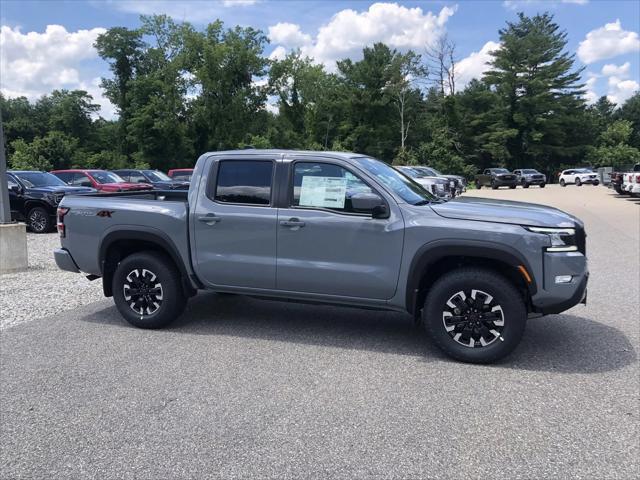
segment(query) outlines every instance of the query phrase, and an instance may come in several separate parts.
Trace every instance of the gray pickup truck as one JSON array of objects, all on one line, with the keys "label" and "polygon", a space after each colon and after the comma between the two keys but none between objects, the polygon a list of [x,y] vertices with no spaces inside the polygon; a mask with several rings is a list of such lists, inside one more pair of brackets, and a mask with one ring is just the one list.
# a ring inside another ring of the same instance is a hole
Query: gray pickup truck
[{"label": "gray pickup truck", "polygon": [[389,165],[367,156],[346,153],[264,150],[212,152],[199,157],[188,192],[170,191],[100,194],[65,197],[59,208],[57,221],[62,247],[55,251],[55,260],[62,270],[85,273],[89,279],[102,278],[105,296],[112,296],[122,317],[139,328],[163,328],[183,312],[187,299],[201,289],[313,303],[324,303],[408,312],[424,325],[437,347],[458,360],[481,363],[496,361],[511,352],[520,341],[529,314],[557,314],[585,300],[588,275],[583,222],[555,208],[531,204],[468,198],[443,202]]}]

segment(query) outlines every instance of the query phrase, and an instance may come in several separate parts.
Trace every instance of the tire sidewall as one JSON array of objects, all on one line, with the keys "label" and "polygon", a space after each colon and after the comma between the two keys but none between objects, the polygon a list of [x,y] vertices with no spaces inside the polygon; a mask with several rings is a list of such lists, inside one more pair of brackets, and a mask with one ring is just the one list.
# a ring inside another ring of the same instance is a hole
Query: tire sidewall
[{"label": "tire sidewall", "polygon": [[[504,357],[513,351],[520,341],[526,325],[527,313],[523,300],[520,294],[511,283],[499,274],[478,269],[462,269],[447,274],[435,283],[430,290],[425,301],[423,312],[423,323],[428,333],[440,349],[455,359],[472,363],[488,363],[496,361]],[[493,296],[504,312],[505,325],[501,336],[503,340],[499,339],[484,347],[467,347],[456,342],[445,330],[442,319],[442,313],[448,299],[458,291],[463,290],[468,292],[472,289],[481,290]]]},{"label": "tire sidewall", "polygon": [[[136,253],[125,258],[119,263],[113,276],[112,287],[114,301],[120,313],[126,321],[137,327],[151,329],[164,327],[173,321],[182,311],[186,302],[179,280],[179,275],[169,259],[163,255],[152,253]],[[157,282],[161,284],[163,297],[158,310],[149,315],[142,315],[133,311],[124,297],[123,286],[129,273],[135,269],[144,269],[148,270],[157,276]]]}]

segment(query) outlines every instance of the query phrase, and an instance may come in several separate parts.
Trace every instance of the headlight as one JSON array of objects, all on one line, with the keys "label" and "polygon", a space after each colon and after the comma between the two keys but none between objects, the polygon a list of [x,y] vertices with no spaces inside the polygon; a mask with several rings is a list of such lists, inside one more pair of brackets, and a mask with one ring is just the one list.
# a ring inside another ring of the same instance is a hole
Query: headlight
[{"label": "headlight", "polygon": [[449,185],[450,185],[451,188],[454,188],[455,186],[455,181],[450,181]]},{"label": "headlight", "polygon": [[444,184],[436,184],[436,189],[439,191],[444,191]]},{"label": "headlight", "polygon": [[550,238],[551,246],[545,248],[546,251],[551,252],[565,252],[578,251],[575,228],[557,228],[535,227],[525,227],[532,232],[542,234],[546,234]]},{"label": "headlight", "polygon": [[45,198],[51,202],[53,204],[57,205],[59,202],[55,194],[51,193],[46,193],[45,196]]}]

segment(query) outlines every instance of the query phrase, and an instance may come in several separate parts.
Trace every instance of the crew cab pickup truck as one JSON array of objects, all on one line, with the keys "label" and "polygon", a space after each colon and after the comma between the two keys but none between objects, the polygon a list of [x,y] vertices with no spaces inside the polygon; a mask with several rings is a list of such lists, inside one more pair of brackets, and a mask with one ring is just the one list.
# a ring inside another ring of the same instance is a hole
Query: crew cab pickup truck
[{"label": "crew cab pickup truck", "polygon": [[472,198],[442,202],[411,179],[383,162],[361,154],[270,150],[248,150],[207,153],[198,158],[189,191],[126,192],[65,197],[58,210],[58,227],[62,246],[53,253],[60,269],[86,274],[90,280],[101,277],[105,296],[113,296],[117,308],[126,321],[140,328],[158,328],[167,325],[182,313],[188,298],[203,290],[314,303],[324,303],[407,312],[423,324],[437,346],[457,360],[482,363],[496,361],[511,352],[520,342],[529,314],[557,314],[585,300],[588,275],[583,222],[573,216],[553,208],[532,204]]},{"label": "crew cab pickup truck", "polygon": [[507,186],[512,189],[515,189],[517,185],[517,176],[504,168],[489,168],[484,170],[484,172],[475,176],[475,182],[476,188],[480,189],[483,186],[489,186],[493,189],[497,189],[502,186]]}]

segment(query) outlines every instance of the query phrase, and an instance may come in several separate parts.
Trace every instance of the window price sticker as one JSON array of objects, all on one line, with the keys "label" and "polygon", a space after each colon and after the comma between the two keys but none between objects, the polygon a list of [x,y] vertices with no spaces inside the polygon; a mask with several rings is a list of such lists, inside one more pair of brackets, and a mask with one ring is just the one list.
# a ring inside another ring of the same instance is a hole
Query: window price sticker
[{"label": "window price sticker", "polygon": [[347,184],[346,178],[340,177],[304,176],[302,180],[299,205],[302,206],[332,208],[344,208],[346,194]]}]

